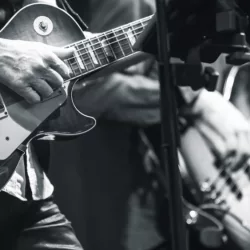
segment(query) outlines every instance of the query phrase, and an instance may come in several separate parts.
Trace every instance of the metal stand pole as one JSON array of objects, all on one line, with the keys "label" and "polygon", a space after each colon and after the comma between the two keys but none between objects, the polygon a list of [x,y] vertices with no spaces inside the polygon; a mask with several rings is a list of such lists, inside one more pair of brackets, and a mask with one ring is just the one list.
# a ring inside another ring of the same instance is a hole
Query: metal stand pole
[{"label": "metal stand pole", "polygon": [[182,203],[182,195],[181,180],[178,165],[178,157],[177,153],[178,137],[177,110],[175,96],[175,88],[174,73],[170,63],[170,46],[168,28],[166,22],[166,11],[165,0],[156,0],[157,29],[158,51],[159,78],[161,94],[161,116],[162,148],[162,154],[161,163],[165,173],[168,186],[169,215],[171,238],[171,250],[186,250],[187,248],[186,228],[183,216]]}]

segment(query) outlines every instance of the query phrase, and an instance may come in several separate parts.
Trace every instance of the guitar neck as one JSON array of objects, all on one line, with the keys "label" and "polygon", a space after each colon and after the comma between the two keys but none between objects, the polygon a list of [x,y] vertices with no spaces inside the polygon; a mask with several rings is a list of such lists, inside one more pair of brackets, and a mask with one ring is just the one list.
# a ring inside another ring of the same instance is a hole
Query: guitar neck
[{"label": "guitar neck", "polygon": [[82,40],[68,46],[66,47],[74,47],[75,51],[74,55],[70,58],[65,60],[70,70],[71,76],[71,80],[84,76],[88,75],[88,74],[103,68],[117,61],[127,57],[135,53],[133,47],[138,37],[142,32],[148,23],[152,16],[150,16],[108,31],[91,38]]}]

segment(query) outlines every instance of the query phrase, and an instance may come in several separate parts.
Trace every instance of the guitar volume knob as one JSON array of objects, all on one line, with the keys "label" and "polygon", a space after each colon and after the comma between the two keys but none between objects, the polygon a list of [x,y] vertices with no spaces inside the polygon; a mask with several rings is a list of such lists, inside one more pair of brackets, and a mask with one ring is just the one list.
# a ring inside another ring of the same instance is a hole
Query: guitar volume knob
[{"label": "guitar volume knob", "polygon": [[49,18],[45,16],[40,16],[38,17],[34,20],[33,27],[37,34],[44,36],[46,36],[50,34],[53,30],[53,24],[50,18]]},{"label": "guitar volume knob", "polygon": [[207,181],[202,182],[200,186],[200,190],[205,193],[207,193],[211,192],[214,188],[214,186],[209,183],[209,180],[205,180]]}]

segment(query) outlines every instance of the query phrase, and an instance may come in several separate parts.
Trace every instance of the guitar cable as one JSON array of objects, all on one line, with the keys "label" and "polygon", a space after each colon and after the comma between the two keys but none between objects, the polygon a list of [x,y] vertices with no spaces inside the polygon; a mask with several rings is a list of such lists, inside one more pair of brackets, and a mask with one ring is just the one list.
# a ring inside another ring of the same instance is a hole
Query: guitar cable
[{"label": "guitar cable", "polygon": [[208,204],[204,204],[198,207],[204,210],[213,210],[225,213],[221,216],[229,215],[234,219],[243,227],[250,232],[250,229],[247,227],[245,225],[242,220],[241,220],[235,215],[230,211],[230,208],[226,209],[224,209],[215,204],[211,203],[206,203]]}]

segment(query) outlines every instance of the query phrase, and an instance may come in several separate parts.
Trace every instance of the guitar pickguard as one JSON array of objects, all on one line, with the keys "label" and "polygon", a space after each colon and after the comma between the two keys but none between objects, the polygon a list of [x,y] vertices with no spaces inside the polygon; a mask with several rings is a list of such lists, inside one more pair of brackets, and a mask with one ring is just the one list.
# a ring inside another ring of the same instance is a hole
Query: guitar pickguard
[{"label": "guitar pickguard", "polygon": [[3,100],[6,100],[6,105],[3,109],[3,114],[0,120],[0,160],[4,160],[10,156],[21,143],[30,138],[31,133],[37,129],[48,117],[52,113],[62,105],[65,101],[67,97],[65,91],[62,89],[57,90],[52,97],[48,99],[43,102],[33,105],[28,104],[26,101],[22,100],[17,102],[10,100],[8,90],[1,87],[0,92]]}]

